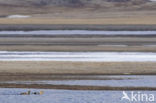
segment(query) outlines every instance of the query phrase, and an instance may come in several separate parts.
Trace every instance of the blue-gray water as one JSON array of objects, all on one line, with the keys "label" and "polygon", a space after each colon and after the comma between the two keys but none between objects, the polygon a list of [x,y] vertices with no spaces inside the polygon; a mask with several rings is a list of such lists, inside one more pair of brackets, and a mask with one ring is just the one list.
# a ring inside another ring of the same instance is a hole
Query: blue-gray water
[{"label": "blue-gray water", "polygon": [[6,35],[43,35],[41,34],[46,35],[156,35],[156,31],[102,31],[86,30],[39,30],[37,31],[0,31],[0,35],[3,35],[1,34]]},{"label": "blue-gray water", "polygon": [[[84,91],[68,90],[62,90],[44,89],[17,89],[13,88],[11,89],[5,88],[1,88],[0,91],[0,102],[3,103],[155,103],[156,99],[156,91],[125,91],[129,97],[131,96],[132,92],[137,95],[140,94],[145,94],[149,96],[149,95],[153,95],[155,99],[154,100],[153,102],[145,101],[146,98],[142,98],[145,100],[140,102],[136,101],[132,102],[125,99],[122,100],[123,95],[123,91],[87,91],[89,90]],[[18,95],[22,92],[26,92],[27,91],[30,90],[31,92],[35,92],[44,91],[44,94],[42,95]]]},{"label": "blue-gray water", "polygon": [[[120,75],[112,76],[114,75],[108,76],[94,76],[96,75],[92,76],[93,77],[97,79],[98,80],[49,80],[27,81],[1,81],[0,83],[7,83],[24,84],[44,84],[61,85],[78,85],[85,86],[83,85],[88,86],[103,86],[120,87],[156,87],[156,76],[152,75],[151,76],[149,75],[129,75],[131,76]],[[108,80],[100,80],[102,79],[106,79],[104,78],[108,78]],[[110,77],[110,81],[109,79]]]}]

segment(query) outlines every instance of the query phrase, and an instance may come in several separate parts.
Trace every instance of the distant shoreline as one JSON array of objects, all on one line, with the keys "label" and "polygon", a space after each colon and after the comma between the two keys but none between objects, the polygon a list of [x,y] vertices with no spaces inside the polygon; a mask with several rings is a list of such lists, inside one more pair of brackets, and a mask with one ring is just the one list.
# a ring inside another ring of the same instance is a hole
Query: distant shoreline
[{"label": "distant shoreline", "polygon": [[[37,74],[29,73],[31,74],[23,73],[2,73],[0,76],[0,88],[28,88],[45,89],[57,89],[74,90],[112,90],[116,91],[121,90],[156,90],[156,88],[155,87],[147,86],[136,86],[138,87],[132,86],[115,86],[117,85],[112,86],[106,85],[101,86],[95,85],[81,85],[75,84],[77,85],[61,84],[41,84],[37,82],[35,84],[35,81],[42,81],[46,80],[58,81],[56,80],[63,81],[68,81],[73,80],[71,81],[78,80],[105,80],[103,81],[108,80],[129,80],[133,79],[128,77],[127,78],[123,77],[119,74],[99,74]],[[149,75],[147,74],[137,74],[138,77],[140,75],[145,77]],[[119,78],[113,77],[109,77],[110,75],[113,76],[119,76]],[[134,75],[126,74],[124,75],[126,76],[132,76]],[[30,81],[30,85],[28,82],[28,84],[25,82]],[[107,76],[102,78],[101,77],[101,76]],[[152,74],[148,74],[151,75],[154,75]],[[125,74],[121,74],[123,75]],[[32,85],[31,83],[32,81]]]},{"label": "distant shoreline", "polygon": [[98,91],[104,90],[119,91],[123,90],[130,91],[134,90],[135,91],[141,90],[142,91],[148,91],[146,90],[151,91],[155,91],[156,89],[155,87],[118,87],[102,86],[82,86],[76,85],[72,86],[68,85],[56,85],[40,84],[7,84],[3,83],[5,84],[0,84],[0,88],[27,88],[31,89],[29,88],[40,89],[51,89],[66,90],[100,90]]}]

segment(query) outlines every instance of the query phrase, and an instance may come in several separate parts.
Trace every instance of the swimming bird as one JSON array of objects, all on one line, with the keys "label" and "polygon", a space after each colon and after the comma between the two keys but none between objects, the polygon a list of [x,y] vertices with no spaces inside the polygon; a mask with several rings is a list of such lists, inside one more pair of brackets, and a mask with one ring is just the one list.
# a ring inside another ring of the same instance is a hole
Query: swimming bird
[{"label": "swimming bird", "polygon": [[43,95],[44,92],[42,91],[38,92],[34,92],[33,94],[38,95]]},{"label": "swimming bird", "polygon": [[20,93],[20,95],[30,95],[31,91],[27,91],[27,92]]}]

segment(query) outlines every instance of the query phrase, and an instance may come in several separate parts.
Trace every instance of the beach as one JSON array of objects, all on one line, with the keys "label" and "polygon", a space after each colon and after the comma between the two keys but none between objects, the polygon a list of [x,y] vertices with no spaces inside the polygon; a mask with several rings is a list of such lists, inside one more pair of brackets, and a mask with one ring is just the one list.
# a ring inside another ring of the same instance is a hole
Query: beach
[{"label": "beach", "polygon": [[41,61],[43,62],[31,61],[1,61],[0,64],[1,64],[0,68],[0,72],[3,74],[4,73],[9,73],[18,74],[23,73],[38,74],[36,73],[43,74],[155,74],[155,62],[118,62],[114,63],[116,62],[55,62],[45,61],[47,62]]}]

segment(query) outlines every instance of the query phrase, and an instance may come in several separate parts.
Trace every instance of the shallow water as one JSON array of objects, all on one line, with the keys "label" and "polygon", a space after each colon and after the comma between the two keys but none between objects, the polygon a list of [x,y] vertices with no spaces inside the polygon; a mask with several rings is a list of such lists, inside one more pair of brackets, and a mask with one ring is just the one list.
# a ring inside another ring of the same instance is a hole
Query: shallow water
[{"label": "shallow water", "polygon": [[156,62],[156,53],[152,53],[138,52],[25,52],[7,51],[0,51],[0,61],[89,61],[106,62],[113,62],[111,61],[118,62],[142,62],[146,61],[146,62],[150,61],[152,62]]},{"label": "shallow water", "polygon": [[[11,89],[5,88],[0,88],[0,102],[3,103],[150,103],[150,102],[132,102],[125,100],[121,100],[121,99],[123,95],[123,91],[88,91],[83,91],[67,90],[63,90],[43,89],[17,89],[13,88]],[[37,91],[37,92],[41,90],[45,92],[44,93],[43,95],[18,95],[22,92],[25,92],[29,90],[31,90],[31,92]],[[155,96],[156,96],[156,92],[154,91],[135,91],[133,92],[137,94],[138,92],[143,94],[143,93],[147,94],[151,94]],[[125,91],[128,95],[129,96],[130,96],[132,91]],[[152,102],[151,103],[155,103],[156,102]]]},{"label": "shallow water", "polygon": [[[48,80],[42,81],[44,80],[40,81],[14,81],[0,82],[1,83],[7,83],[24,84],[44,84],[61,85],[73,85],[90,86],[103,86],[120,87],[156,87],[156,76],[152,75],[153,76],[149,76],[145,75],[147,76],[136,75],[126,76],[122,75],[119,75],[115,76],[94,76],[94,78],[97,78],[97,80]],[[103,78],[112,78],[109,80],[110,79],[106,80],[101,80]],[[98,80],[99,77],[100,80]]]},{"label": "shallow water", "polygon": [[86,30],[40,30],[36,31],[0,31],[0,35],[4,34],[7,35],[43,35],[41,34],[46,35],[156,35],[156,31],[102,31]]}]

